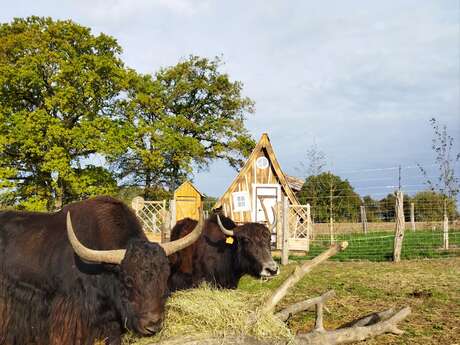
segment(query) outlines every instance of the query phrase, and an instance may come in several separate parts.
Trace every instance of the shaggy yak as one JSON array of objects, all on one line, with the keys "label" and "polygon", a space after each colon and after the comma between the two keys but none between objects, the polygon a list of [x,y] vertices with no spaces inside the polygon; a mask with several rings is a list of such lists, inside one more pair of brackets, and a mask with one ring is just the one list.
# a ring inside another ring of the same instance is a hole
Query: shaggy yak
[{"label": "shaggy yak", "polygon": [[[171,274],[169,280],[169,287],[172,291],[195,287],[202,282],[207,282],[220,288],[236,288],[241,277],[246,274],[256,277],[268,277],[277,275],[279,271],[278,266],[271,256],[271,231],[276,225],[276,217],[269,230],[265,225],[257,223],[248,223],[238,226],[229,218],[215,214],[205,222],[202,233],[196,242],[190,246],[169,257],[171,265]],[[178,222],[171,231],[171,240],[176,240],[190,233],[197,224],[196,220],[187,218]]]},{"label": "shaggy yak", "polygon": [[101,340],[105,344],[120,344],[122,331],[131,330],[142,335],[151,335],[162,327],[165,301],[169,293],[167,283],[170,272],[167,256],[193,243],[201,232],[202,224],[198,224],[191,234],[177,241],[159,245],[148,241],[134,213],[124,203],[109,197],[98,197],[68,205],[56,213],[39,213],[8,211],[0,212],[0,344],[9,345],[89,345]]}]

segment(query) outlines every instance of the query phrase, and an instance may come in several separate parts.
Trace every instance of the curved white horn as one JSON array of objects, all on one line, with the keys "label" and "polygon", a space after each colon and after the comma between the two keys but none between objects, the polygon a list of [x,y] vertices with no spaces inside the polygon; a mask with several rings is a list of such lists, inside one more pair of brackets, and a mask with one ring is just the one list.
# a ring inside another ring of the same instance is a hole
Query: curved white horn
[{"label": "curved white horn", "polygon": [[217,215],[217,222],[221,230],[225,235],[230,236],[234,236],[234,231],[226,229],[223,225],[220,219],[220,217],[221,216]]},{"label": "curved white horn", "polygon": [[111,250],[96,250],[90,249],[84,246],[78,239],[75,234],[72,224],[71,220],[70,211],[68,211],[66,220],[67,234],[70,243],[75,253],[82,259],[87,260],[85,261],[104,263],[120,264],[123,259],[125,255],[126,251],[125,249]]},{"label": "curved white horn", "polygon": [[184,237],[174,241],[166,243],[160,244],[164,250],[167,256],[168,256],[182,249],[187,247],[192,244],[198,239],[201,234],[203,229],[204,219],[203,214],[200,209],[200,217],[198,222],[193,231]]}]

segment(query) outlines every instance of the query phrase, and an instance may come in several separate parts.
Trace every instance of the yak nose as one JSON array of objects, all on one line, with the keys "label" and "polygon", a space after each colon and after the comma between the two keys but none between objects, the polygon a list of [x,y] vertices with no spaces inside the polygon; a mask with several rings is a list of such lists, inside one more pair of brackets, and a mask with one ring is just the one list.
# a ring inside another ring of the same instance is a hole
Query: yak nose
[{"label": "yak nose", "polygon": [[274,261],[272,259],[272,261],[267,263],[263,265],[263,268],[261,274],[262,277],[267,277],[277,275],[279,274],[279,268],[278,264]]},{"label": "yak nose", "polygon": [[139,321],[140,325],[140,329],[141,329],[143,334],[147,335],[151,335],[157,333],[162,328],[164,316],[162,314],[156,313],[148,313]]}]

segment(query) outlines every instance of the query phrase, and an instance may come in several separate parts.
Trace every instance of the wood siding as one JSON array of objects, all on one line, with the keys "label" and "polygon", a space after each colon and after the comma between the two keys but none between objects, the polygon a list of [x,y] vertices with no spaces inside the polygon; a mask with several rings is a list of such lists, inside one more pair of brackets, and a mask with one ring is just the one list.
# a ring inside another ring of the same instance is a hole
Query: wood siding
[{"label": "wood siding", "polygon": [[188,180],[180,186],[175,190],[174,197],[176,204],[176,221],[186,218],[191,218],[197,220],[199,219],[199,209],[202,205],[202,195]]},{"label": "wood siding", "polygon": [[[286,196],[286,193],[280,180],[277,176],[271,161],[265,149],[264,149],[249,162],[249,167],[239,174],[235,181],[221,200],[224,210],[227,210],[228,216],[238,223],[248,222],[252,221],[252,211],[254,197],[253,192],[253,184],[277,184],[281,186],[281,193]],[[249,196],[249,202],[251,206],[251,211],[233,211],[234,209],[232,193],[237,192],[241,192],[246,191]],[[265,169],[260,169],[256,167],[256,159],[265,156],[269,162],[269,167]]]}]

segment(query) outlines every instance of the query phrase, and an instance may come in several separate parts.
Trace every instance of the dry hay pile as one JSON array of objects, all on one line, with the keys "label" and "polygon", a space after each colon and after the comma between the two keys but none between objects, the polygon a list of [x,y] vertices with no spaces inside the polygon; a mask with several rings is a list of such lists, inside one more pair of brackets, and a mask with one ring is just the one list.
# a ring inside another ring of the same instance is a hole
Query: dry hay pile
[{"label": "dry hay pile", "polygon": [[[190,335],[217,336],[224,337],[228,335],[235,335],[246,334],[261,339],[265,338],[291,340],[292,335],[286,325],[271,313],[258,313],[257,309],[268,296],[261,294],[251,294],[247,292],[236,290],[220,290],[214,289],[207,285],[203,285],[199,288],[176,292],[168,300],[167,305],[166,318],[163,329],[155,337],[140,338],[128,333],[124,338],[123,345],[142,345],[151,344],[157,341],[178,336]],[[248,318],[253,317],[257,320],[254,324],[248,324]]]}]

